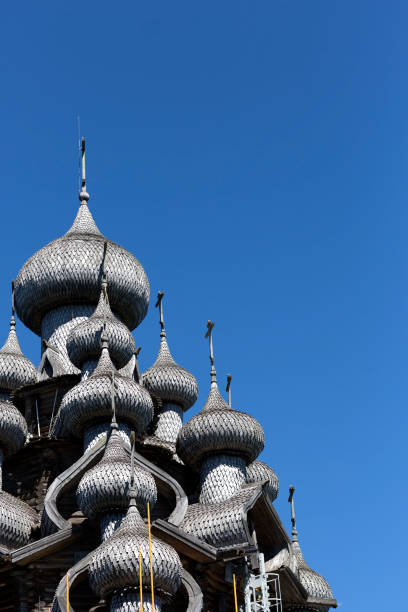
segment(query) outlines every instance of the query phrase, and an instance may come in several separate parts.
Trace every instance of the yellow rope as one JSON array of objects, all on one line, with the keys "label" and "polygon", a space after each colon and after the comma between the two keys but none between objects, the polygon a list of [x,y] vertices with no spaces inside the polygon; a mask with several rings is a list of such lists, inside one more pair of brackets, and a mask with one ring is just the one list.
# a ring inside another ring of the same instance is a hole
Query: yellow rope
[{"label": "yellow rope", "polygon": [[140,595],[140,612],[143,612],[143,599],[142,580],[142,564],[141,549],[139,546],[139,575]]},{"label": "yellow rope", "polygon": [[233,582],[234,594],[235,608],[235,612],[238,612],[237,598],[236,583],[236,578],[234,573],[233,575]]},{"label": "yellow rope", "polygon": [[152,610],[152,612],[155,612],[154,599],[154,594],[153,573],[152,561],[151,540],[151,534],[150,513],[150,509],[149,502],[147,503],[148,525],[149,547],[150,566],[151,588]]}]

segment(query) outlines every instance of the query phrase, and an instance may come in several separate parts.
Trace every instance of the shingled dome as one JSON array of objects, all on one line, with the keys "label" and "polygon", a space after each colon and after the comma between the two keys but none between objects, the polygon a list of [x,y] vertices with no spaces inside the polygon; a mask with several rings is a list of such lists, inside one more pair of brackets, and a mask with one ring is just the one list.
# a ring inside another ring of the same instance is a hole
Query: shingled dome
[{"label": "shingled dome", "polygon": [[21,386],[36,382],[37,378],[37,373],[35,367],[31,361],[23,355],[20,347],[15,329],[15,320],[13,315],[10,324],[10,329],[8,337],[4,345],[0,350],[0,390],[9,392]]},{"label": "shingled dome", "polygon": [[61,306],[80,304],[97,304],[100,292],[105,245],[107,241],[107,252],[105,264],[105,271],[110,281],[108,292],[110,304],[113,312],[119,315],[124,323],[132,330],[142,321],[146,314],[149,301],[149,283],[142,265],[132,254],[119,245],[106,239],[98,229],[84,199],[81,204],[73,225],[66,234],[45,246],[33,255],[22,267],[17,277],[15,287],[15,305],[19,318],[36,334],[41,335],[41,320],[47,312]]},{"label": "shingled dome", "polygon": [[265,487],[273,502],[277,498],[279,490],[279,480],[275,471],[270,466],[260,461],[256,460],[247,466],[246,473],[248,483],[263,482],[267,481],[266,487]]},{"label": "shingled dome", "polygon": [[[112,427],[111,433],[102,459],[98,464],[85,473],[78,486],[77,493],[78,504],[83,514],[89,518],[93,518],[108,512],[126,512],[129,506],[130,496],[130,484],[131,473],[130,458],[125,450],[115,422]],[[135,481],[135,491],[136,501],[139,511],[144,514],[148,503],[153,507],[157,498],[157,489],[153,476],[145,470],[138,469]]]},{"label": "shingled dome", "polygon": [[153,366],[143,373],[141,377],[141,381],[144,387],[155,397],[168,402],[174,402],[186,410],[194,404],[198,395],[198,386],[195,377],[185,369],[176,364],[172,356],[165,336],[162,336],[160,344],[159,354]]},{"label": "shingled dome", "polygon": [[249,463],[255,460],[264,447],[264,432],[257,420],[248,414],[234,410],[226,404],[220,393],[216,382],[213,382],[206,403],[201,411],[193,417],[182,428],[177,439],[177,453],[184,462],[194,468],[199,469],[202,459],[206,456],[217,454],[229,454],[238,455],[243,458]]},{"label": "shingled dome", "polygon": [[[118,589],[125,588],[139,587],[139,563],[138,552],[140,547],[142,560],[142,584],[150,588],[150,571],[148,530],[137,509],[134,498],[132,498],[128,511],[120,526],[109,539],[100,545],[93,555],[89,567],[89,581],[92,588],[99,597],[105,597]],[[182,567],[178,554],[170,545],[152,536],[151,541],[152,568],[154,579],[154,591],[164,599],[170,598],[180,587]]]},{"label": "shingled dome", "polygon": [[117,368],[121,368],[128,363],[135,351],[136,347],[133,337],[128,328],[116,317],[112,314],[107,296],[107,286],[101,289],[98,305],[92,315],[73,329],[69,335],[67,341],[67,350],[69,358],[74,365],[79,368],[88,360],[99,359],[101,352],[101,337],[104,325],[105,323],[105,334],[109,343],[109,352],[112,360]]},{"label": "shingled dome", "polygon": [[327,581],[319,574],[308,566],[303,557],[303,555],[298,541],[294,541],[292,544],[294,553],[298,564],[299,579],[302,584],[311,598],[326,599],[332,599],[333,596],[332,591]]},{"label": "shingled dome", "polygon": [[102,353],[97,366],[90,377],[82,381],[65,394],[61,403],[56,428],[64,433],[69,433],[81,437],[85,428],[100,422],[110,421],[111,413],[112,373],[115,378],[115,394],[116,414],[119,419],[134,428],[137,434],[145,430],[153,415],[153,405],[152,400],[148,392],[131,378],[119,374],[110,359],[107,342],[103,341]]},{"label": "shingled dome", "polygon": [[0,399],[0,447],[5,455],[12,455],[24,446],[28,434],[26,421],[20,412],[8,398],[3,395]]},{"label": "shingled dome", "polygon": [[37,514],[28,504],[4,491],[0,490],[0,546],[13,550],[25,545],[29,542],[32,530],[38,520]]}]

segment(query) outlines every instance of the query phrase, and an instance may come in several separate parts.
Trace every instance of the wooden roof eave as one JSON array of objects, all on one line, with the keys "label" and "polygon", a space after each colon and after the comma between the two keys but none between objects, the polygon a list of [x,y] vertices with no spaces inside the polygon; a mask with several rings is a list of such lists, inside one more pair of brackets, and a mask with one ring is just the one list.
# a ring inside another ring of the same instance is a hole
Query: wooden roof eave
[{"label": "wooden roof eave", "polygon": [[211,563],[217,561],[217,549],[192,535],[188,534],[175,525],[162,519],[158,519],[152,523],[152,531],[155,535],[175,548],[176,551],[193,560],[202,563]]},{"label": "wooden roof eave", "polygon": [[81,529],[72,528],[71,525],[55,533],[40,539],[8,553],[7,558],[7,564],[0,568],[0,572],[9,570],[12,566],[17,565],[23,566],[33,562],[69,545],[74,541],[81,537]]},{"label": "wooden roof eave", "polygon": [[64,374],[66,375],[47,379],[26,385],[14,389],[11,394],[13,401],[19,408],[23,408],[23,400],[27,397],[39,394],[45,389],[50,388],[51,390],[54,388],[58,388],[62,385],[72,386],[72,387],[80,381],[80,374]]},{"label": "wooden roof eave", "polygon": [[291,540],[281,521],[277,512],[274,507],[270,497],[266,490],[267,482],[262,484],[262,491],[253,504],[248,510],[253,521],[257,535],[259,545],[261,550],[272,546],[277,551],[283,548],[291,546]]}]

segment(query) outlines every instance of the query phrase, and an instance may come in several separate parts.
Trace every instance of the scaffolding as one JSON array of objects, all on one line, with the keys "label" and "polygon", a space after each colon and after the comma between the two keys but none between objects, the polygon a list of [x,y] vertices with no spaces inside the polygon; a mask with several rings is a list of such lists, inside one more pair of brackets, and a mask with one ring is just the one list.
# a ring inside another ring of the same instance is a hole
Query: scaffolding
[{"label": "scaffolding", "polygon": [[246,576],[244,593],[245,595],[245,612],[282,612],[282,604],[279,575],[278,574],[265,571],[264,556],[261,552],[258,556],[259,566],[259,574],[254,574],[247,571]]}]

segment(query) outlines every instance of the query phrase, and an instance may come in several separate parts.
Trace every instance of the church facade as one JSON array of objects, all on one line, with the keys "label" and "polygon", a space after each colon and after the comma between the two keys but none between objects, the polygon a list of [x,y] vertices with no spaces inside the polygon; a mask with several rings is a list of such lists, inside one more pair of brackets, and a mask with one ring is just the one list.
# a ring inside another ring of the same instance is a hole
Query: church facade
[{"label": "church facade", "polygon": [[[292,537],[288,535],[273,505],[279,491],[279,480],[273,469],[257,459],[266,444],[262,425],[249,414],[237,410],[222,395],[217,382],[213,345],[213,322],[207,324],[210,360],[207,401],[192,419],[187,414],[198,398],[198,386],[194,375],[174,361],[167,338],[163,310],[163,292],[157,298],[160,337],[157,360],[146,372],[139,372],[137,348],[131,332],[145,319],[150,297],[149,281],[140,262],[127,250],[101,235],[89,209],[85,175],[85,143],[82,139],[82,184],[78,214],[68,232],[39,250],[22,267],[13,286],[10,331],[0,354],[0,610],[40,611],[191,612],[253,611],[257,610],[326,612],[337,605],[328,582],[306,564],[299,544],[294,509],[294,488],[290,490]],[[17,337],[15,315],[41,339],[41,360],[37,368],[23,355]]]}]

